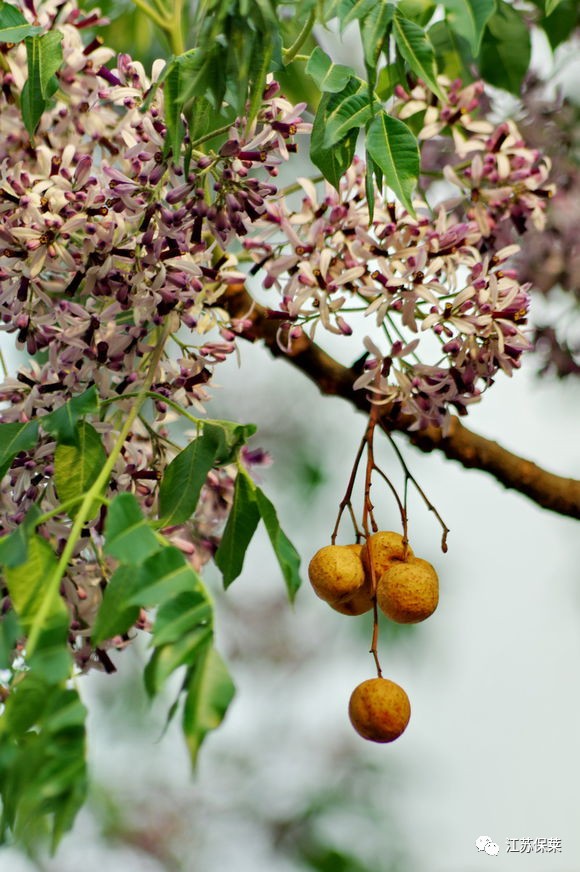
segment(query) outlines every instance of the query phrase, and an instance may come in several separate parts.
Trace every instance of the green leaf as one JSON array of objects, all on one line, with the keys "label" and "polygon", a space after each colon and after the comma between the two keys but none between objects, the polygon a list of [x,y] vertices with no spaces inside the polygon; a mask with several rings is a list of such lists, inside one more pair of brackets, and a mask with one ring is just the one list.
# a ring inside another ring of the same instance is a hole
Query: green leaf
[{"label": "green leaf", "polygon": [[16,7],[9,3],[4,2],[0,2],[0,28],[12,26],[26,25],[28,22],[24,16]]},{"label": "green leaf", "polygon": [[194,101],[189,103],[183,108],[186,115],[191,138],[192,142],[201,137],[206,135],[210,130],[213,119],[214,112],[211,103],[205,97],[199,97]]},{"label": "green leaf", "polygon": [[138,605],[129,604],[129,601],[137,586],[137,575],[135,567],[123,564],[116,569],[107,584],[91,635],[91,642],[96,645],[117,635],[123,635],[134,625],[139,615],[140,609]]},{"label": "green leaf", "polygon": [[580,21],[580,10],[578,6],[577,0],[562,0],[556,7],[549,16],[541,19],[539,24],[544,30],[553,50],[568,39]]},{"label": "green leaf", "polygon": [[245,472],[240,471],[237,476],[234,491],[233,502],[221,542],[214,558],[223,575],[224,585],[226,589],[241,573],[246,552],[258,524],[260,515],[256,497],[255,487]]},{"label": "green leaf", "polygon": [[437,96],[442,96],[436,80],[437,73],[433,48],[424,30],[418,24],[403,17],[397,10],[393,19],[393,31],[396,43],[401,55],[409,65],[410,69],[426,83]]},{"label": "green leaf", "polygon": [[53,94],[51,83],[53,75],[57,72],[62,62],[62,48],[61,43],[64,35],[58,31],[51,31],[40,37],[32,37],[32,43],[34,47],[32,61],[28,55],[31,43],[27,42],[27,53],[29,74],[30,76],[31,64],[34,69],[34,77],[38,79],[41,93],[44,98],[49,98]]},{"label": "green leaf", "polygon": [[368,205],[369,225],[371,224],[374,216],[375,196],[375,183],[374,178],[375,164],[367,150],[366,155],[365,189],[365,191]]},{"label": "green leaf", "polygon": [[[55,451],[54,468],[54,482],[59,499],[63,502],[76,498],[83,497],[98,477],[106,461],[107,456],[100,437],[98,433],[92,425],[84,421],[79,421],[77,425],[78,436],[74,445],[58,444]],[[96,499],[90,508],[89,519],[95,516],[101,504]],[[68,513],[71,518],[75,518],[80,504],[68,509]]]},{"label": "green leaf", "polygon": [[42,28],[34,25],[30,25],[22,14],[17,8],[10,4],[3,2],[0,5],[0,43],[19,43],[27,37],[35,35],[42,32]]},{"label": "green leaf", "polygon": [[96,386],[94,385],[81,394],[73,398],[49,414],[38,419],[43,430],[54,437],[60,444],[75,445],[79,437],[78,422],[87,415],[97,413],[99,409],[99,399]]},{"label": "green leaf", "polygon": [[271,39],[256,39],[250,60],[250,67],[248,105],[247,113],[248,123],[252,122],[256,116],[263,102],[263,94],[268,73],[272,68],[272,56],[276,52],[279,42],[281,52],[281,37],[276,27]]},{"label": "green leaf", "polygon": [[380,100],[384,102],[392,96],[395,86],[404,82],[404,77],[401,73],[399,65],[395,64],[388,64],[380,70],[376,87],[376,93]]},{"label": "green leaf", "polygon": [[16,44],[22,41],[28,37],[36,35],[44,31],[41,27],[28,24],[23,25],[4,27],[0,27],[0,43],[4,44],[7,43]]},{"label": "green leaf", "polygon": [[183,592],[192,592],[200,589],[201,583],[199,577],[192,567],[185,559],[181,551],[173,546],[166,546],[150,556],[141,564],[135,589],[129,598],[127,603],[147,607],[154,606],[165,602],[171,597]]},{"label": "green leaf", "polygon": [[474,56],[478,55],[483,34],[488,21],[494,12],[496,4],[495,0],[443,0],[443,4],[446,10],[446,16],[450,26],[455,32],[469,43]]},{"label": "green leaf", "polygon": [[65,612],[61,612],[56,616],[49,616],[44,626],[41,630],[34,650],[27,658],[29,668],[36,674],[43,677],[52,685],[68,678],[72,671],[73,663],[70,651],[67,644],[69,632],[70,617],[65,607]]},{"label": "green leaf", "polygon": [[33,654],[29,657],[29,666],[51,683],[57,683],[69,675],[72,663],[71,657],[67,644],[69,625],[69,613],[58,591],[51,590],[50,583],[57,566],[56,557],[49,544],[42,537],[34,535],[29,538],[27,560],[16,567],[6,567],[4,577],[10,598],[24,632],[28,635],[36,621],[41,619],[41,611],[45,609],[47,595],[51,598]]},{"label": "green leaf", "polygon": [[218,454],[223,453],[225,438],[221,430],[211,427],[204,427],[203,434],[195,439],[172,460],[165,472],[159,488],[159,516],[164,527],[182,523],[191,517],[198,503],[201,490],[206,481],[209,472],[217,463]]},{"label": "green leaf", "polygon": [[382,172],[386,183],[409,212],[413,215],[412,195],[416,185],[420,169],[420,161],[417,141],[407,126],[400,120],[392,117],[381,111],[372,121],[367,131],[367,149],[373,160]]},{"label": "green leaf", "polygon": [[24,634],[19,622],[16,614],[12,609],[0,616],[0,669],[5,670],[12,668],[15,644]]},{"label": "green leaf", "polygon": [[153,697],[160,691],[167,680],[174,671],[184,666],[194,665],[207,646],[211,644],[213,633],[211,626],[204,624],[199,624],[184,636],[172,643],[156,648],[146,667],[144,675],[145,688],[149,696]]},{"label": "green leaf", "polygon": [[[210,61],[199,48],[193,48],[176,57],[170,57],[156,84],[164,89],[165,118],[168,131],[164,149],[165,155],[172,153],[174,162],[178,162],[184,138],[185,130],[181,116],[185,113],[189,126],[190,137],[194,139],[208,132],[209,124],[202,131],[198,122],[200,106],[210,105],[211,111],[211,120],[217,126],[221,126],[222,121],[211,103],[203,96],[209,85],[206,79],[206,70],[204,64]],[[154,98],[153,89],[144,105]],[[203,113],[206,118],[206,122],[210,120],[207,112],[204,108]]]},{"label": "green leaf", "polygon": [[256,432],[257,428],[255,424],[240,424],[228,421],[212,419],[204,422],[204,434],[214,440],[218,446],[214,465],[224,466],[236,461],[241,448],[245,445],[250,437]]},{"label": "green leaf", "polygon": [[34,532],[36,528],[36,521],[41,515],[40,509],[34,504],[29,510],[24,519],[12,533],[0,539],[0,564],[9,567],[14,567],[25,562],[28,554],[28,542],[30,537]]},{"label": "green leaf", "polygon": [[320,170],[326,179],[338,190],[341,178],[352,163],[354,157],[359,130],[351,130],[341,141],[330,147],[324,146],[325,129],[325,116],[334,95],[324,95],[319,105],[312,129],[310,145],[310,157],[312,161]]},{"label": "green leaf", "polygon": [[[213,632],[213,607],[206,590],[196,573],[187,564],[190,574],[188,584],[175,585],[164,567],[159,568],[166,578],[157,589],[157,600],[161,603],[157,611],[153,632],[152,643],[155,649],[147,665],[144,676],[146,689],[149,695],[153,696],[158,693],[169,676],[177,669],[183,666],[192,667],[212,640]],[[170,720],[176,710],[174,705],[168,715]],[[150,560],[149,570],[156,569]],[[151,584],[147,593],[152,589]]]},{"label": "green leaf", "polygon": [[[56,556],[46,540],[37,535],[31,535],[28,544],[28,554],[26,562],[16,567],[5,567],[5,579],[12,604],[20,620],[24,630],[28,631],[44,600],[47,582],[57,566]],[[61,613],[65,608],[59,595],[55,600],[52,612]]]},{"label": "green leaf", "polygon": [[15,840],[32,852],[48,834],[54,851],[65,832],[71,828],[76,814],[85,800],[87,789],[87,775],[85,753],[85,723],[86,712],[76,690],[63,686],[52,686],[31,671],[13,687],[5,705],[5,710],[0,722],[0,791],[2,798],[2,832],[9,828]]},{"label": "green leaf", "polygon": [[320,91],[328,93],[336,93],[341,91],[347,83],[351,77],[356,77],[355,71],[350,67],[340,64],[334,64],[328,55],[317,45],[309,59],[305,69],[306,73],[312,77]]},{"label": "green leaf", "polygon": [[182,88],[182,65],[177,57],[170,63],[167,74],[164,79],[164,114],[167,127],[167,137],[165,143],[165,152],[171,151],[173,162],[178,163],[185,132],[181,116],[183,106],[181,98]]},{"label": "green leaf", "polygon": [[222,51],[218,45],[214,43],[213,47],[209,46],[203,51],[195,48],[188,53],[187,66],[184,70],[182,97],[184,104],[196,97],[204,97],[210,101],[214,109],[214,115],[220,112],[226,85]]},{"label": "green leaf", "polygon": [[[311,157],[313,149],[319,146],[327,150],[347,136],[352,129],[362,126],[370,116],[371,112],[368,102],[368,89],[366,83],[357,78],[348,81],[342,91],[323,97],[319,105],[312,132]],[[353,112],[357,115],[356,119],[352,118]]]},{"label": "green leaf", "polygon": [[62,62],[62,48],[61,43],[63,36],[61,32],[54,30],[39,36],[27,37],[25,41],[27,54],[28,78],[21,92],[21,110],[24,123],[29,134],[32,138],[49,99],[55,91],[53,76],[59,68]]},{"label": "green leaf", "polygon": [[406,18],[414,20],[421,26],[426,26],[431,19],[436,9],[437,4],[429,0],[399,0],[398,7],[399,12]]},{"label": "green leaf", "polygon": [[373,7],[360,23],[361,38],[367,74],[372,73],[369,77],[370,87],[374,88],[376,77],[376,67],[379,55],[385,43],[393,17],[395,9],[394,5],[386,0],[378,0]]},{"label": "green leaf", "polygon": [[294,600],[301,583],[299,572],[300,558],[298,553],[284,532],[281,528],[274,505],[259,487],[256,487],[256,498],[261,517],[264,522],[270,540],[284,577],[290,601]]},{"label": "green leaf", "polygon": [[473,65],[473,57],[468,42],[450,28],[447,22],[443,20],[435,23],[429,30],[429,36],[434,47],[438,65],[438,71],[451,79],[461,78],[466,84],[474,79],[470,69]]},{"label": "green leaf", "polygon": [[358,129],[366,124],[372,115],[372,110],[369,104],[367,88],[363,86],[361,92],[350,96],[341,101],[327,117],[325,134],[323,144],[325,148],[330,148],[343,140],[353,128]]},{"label": "green leaf", "polygon": [[165,603],[158,609],[153,630],[153,642],[156,647],[176,643],[183,639],[195,628],[202,626],[207,626],[211,628],[213,617],[213,610],[205,592],[200,586],[199,590],[183,592]]},{"label": "green leaf", "polygon": [[161,547],[159,542],[153,530],[145,518],[137,501],[133,495],[126,493],[115,496],[108,509],[105,530],[105,541],[104,552],[127,564],[138,565]]},{"label": "green leaf", "polygon": [[32,141],[38,124],[46,106],[46,102],[42,97],[38,91],[34,91],[28,79],[22,89],[20,99],[20,108],[24,125]]},{"label": "green leaf", "polygon": [[545,16],[549,16],[562,4],[563,0],[545,0]]},{"label": "green leaf", "polygon": [[338,11],[338,17],[340,21],[340,30],[341,34],[349,23],[356,20],[362,20],[373,8],[376,4],[376,0],[340,0]]},{"label": "green leaf", "polygon": [[38,423],[35,419],[26,423],[4,423],[0,424],[0,479],[3,478],[10,467],[14,459],[19,453],[28,451],[36,446],[38,435]]},{"label": "green leaf", "polygon": [[498,0],[496,12],[490,19],[482,41],[480,55],[480,73],[489,83],[519,96],[523,79],[529,68],[531,56],[531,42],[529,30],[521,14],[503,0]]},{"label": "green leaf", "polygon": [[183,727],[192,763],[195,765],[199,749],[208,732],[216,728],[221,724],[235,693],[235,688],[228,671],[221,657],[212,646],[208,645],[188,676],[187,693],[183,715]]}]

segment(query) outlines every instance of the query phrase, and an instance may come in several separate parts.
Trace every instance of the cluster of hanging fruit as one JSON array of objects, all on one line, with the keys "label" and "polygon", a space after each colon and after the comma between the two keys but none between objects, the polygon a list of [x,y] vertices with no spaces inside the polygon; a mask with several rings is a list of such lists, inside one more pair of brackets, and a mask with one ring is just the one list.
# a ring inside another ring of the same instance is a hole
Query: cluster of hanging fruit
[{"label": "cluster of hanging fruit", "polygon": [[[438,574],[428,561],[415,556],[406,539],[396,532],[380,531],[369,536],[364,544],[331,545],[321,548],[311,560],[308,571],[311,584],[316,594],[334,609],[346,615],[359,615],[374,609],[379,609],[390,619],[398,623],[409,624],[425,620],[436,610],[439,597]],[[411,710],[407,694],[399,685],[382,677],[379,669],[379,677],[362,682],[353,692],[349,706],[349,715],[354,728],[363,738],[382,743],[391,742],[402,734],[408,724]]]}]

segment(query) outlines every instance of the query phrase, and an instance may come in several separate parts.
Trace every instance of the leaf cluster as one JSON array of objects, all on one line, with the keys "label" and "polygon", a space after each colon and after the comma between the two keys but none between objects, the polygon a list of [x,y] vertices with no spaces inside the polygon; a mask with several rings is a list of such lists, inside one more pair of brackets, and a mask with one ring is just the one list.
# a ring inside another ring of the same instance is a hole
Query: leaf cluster
[{"label": "leaf cluster", "polygon": [[[87,420],[102,413],[94,387],[47,415],[24,424],[0,425],[0,458],[5,472],[17,456],[32,450],[44,433],[55,439],[54,480],[60,503],[57,510],[75,522],[87,522],[102,510],[105,521],[98,557],[103,570],[102,601],[88,640],[94,656],[104,656],[105,649],[125,644],[134,635],[136,622],[145,612],[155,615],[151,631],[151,653],[144,672],[145,687],[151,699],[160,693],[171,676],[179,670],[180,687],[168,713],[168,723],[181,709],[182,728],[193,764],[206,734],[220,724],[234,695],[234,684],[214,643],[214,610],[211,596],[189,561],[159,532],[187,522],[196,511],[209,471],[232,464],[238,468],[233,504],[216,560],[227,586],[240,574],[246,550],[261,517],[264,522],[291,598],[299,588],[299,557],[280,526],[274,506],[250,477],[241,460],[241,451],[256,427],[217,420],[199,421],[199,433],[167,466],[159,484],[157,518],[145,516],[133,493],[120,493],[110,498],[98,490],[99,477],[107,456],[99,431]],[[10,676],[4,683],[4,710],[0,719],[0,793],[3,808],[2,833],[31,845],[48,833],[54,848],[71,823],[86,795],[85,711],[71,678],[75,673],[71,648],[71,615],[59,585],[66,566],[42,533],[44,519],[40,498],[21,525],[0,540],[0,568],[11,607],[0,619],[0,667]]]}]

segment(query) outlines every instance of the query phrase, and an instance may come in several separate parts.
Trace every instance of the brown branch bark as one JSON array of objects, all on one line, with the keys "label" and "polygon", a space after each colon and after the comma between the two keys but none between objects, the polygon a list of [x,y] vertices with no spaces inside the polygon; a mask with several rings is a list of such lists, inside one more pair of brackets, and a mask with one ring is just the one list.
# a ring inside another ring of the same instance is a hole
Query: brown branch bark
[{"label": "brown branch bark", "polygon": [[[403,415],[395,419],[387,412],[380,417],[380,424],[385,430],[404,432],[410,442],[425,452],[440,450],[447,458],[457,461],[467,468],[474,468],[488,473],[507,488],[513,489],[524,495],[541,507],[566,516],[580,519],[580,481],[554,474],[504,448],[496,442],[481,436],[465,427],[457,417],[453,418],[449,434],[445,436],[439,428],[431,427],[415,432],[407,431],[408,422]],[[232,286],[220,302],[234,318],[249,318],[253,325],[241,335],[251,341],[262,340],[274,356],[284,357],[318,386],[322,394],[339,396],[347,400],[358,409],[368,414],[369,404],[364,391],[353,391],[352,386],[358,374],[339,363],[315,344],[305,337],[295,343],[291,354],[284,353],[277,344],[276,335],[280,322],[276,317],[271,317],[266,309],[253,301],[244,286]]]}]

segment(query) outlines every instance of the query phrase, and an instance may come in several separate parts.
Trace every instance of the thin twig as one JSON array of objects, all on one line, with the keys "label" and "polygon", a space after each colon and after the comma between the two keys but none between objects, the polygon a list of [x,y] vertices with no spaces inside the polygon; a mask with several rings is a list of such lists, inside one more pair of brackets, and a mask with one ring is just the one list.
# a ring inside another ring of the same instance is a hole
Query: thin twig
[{"label": "thin twig", "polygon": [[341,519],[344,509],[348,506],[352,514],[352,509],[351,498],[355,482],[359,464],[366,445],[366,430],[365,435],[361,441],[349,480],[345,495],[339,505],[339,510],[338,514],[331,538],[331,542],[334,546]]},{"label": "thin twig", "polygon": [[398,506],[401,517],[401,520],[403,528],[404,540],[407,541],[407,527],[408,521],[406,509],[399,496],[394,485],[382,469],[375,464],[373,468],[383,479],[389,487],[394,496]]},{"label": "thin twig", "polygon": [[447,536],[450,531],[435,506],[429,499],[409,469],[397,445],[384,421],[380,421],[381,428],[387,437],[396,455],[403,470],[405,478],[405,504],[406,502],[406,494],[407,482],[411,481],[420,495],[429,511],[433,512],[439,523],[442,529],[441,548],[444,554],[448,551],[447,540]]},{"label": "thin twig", "polygon": [[302,29],[298,35],[294,43],[287,49],[283,49],[283,61],[285,66],[288,66],[296,57],[309,35],[316,20],[316,14],[314,8],[310,13]]}]

